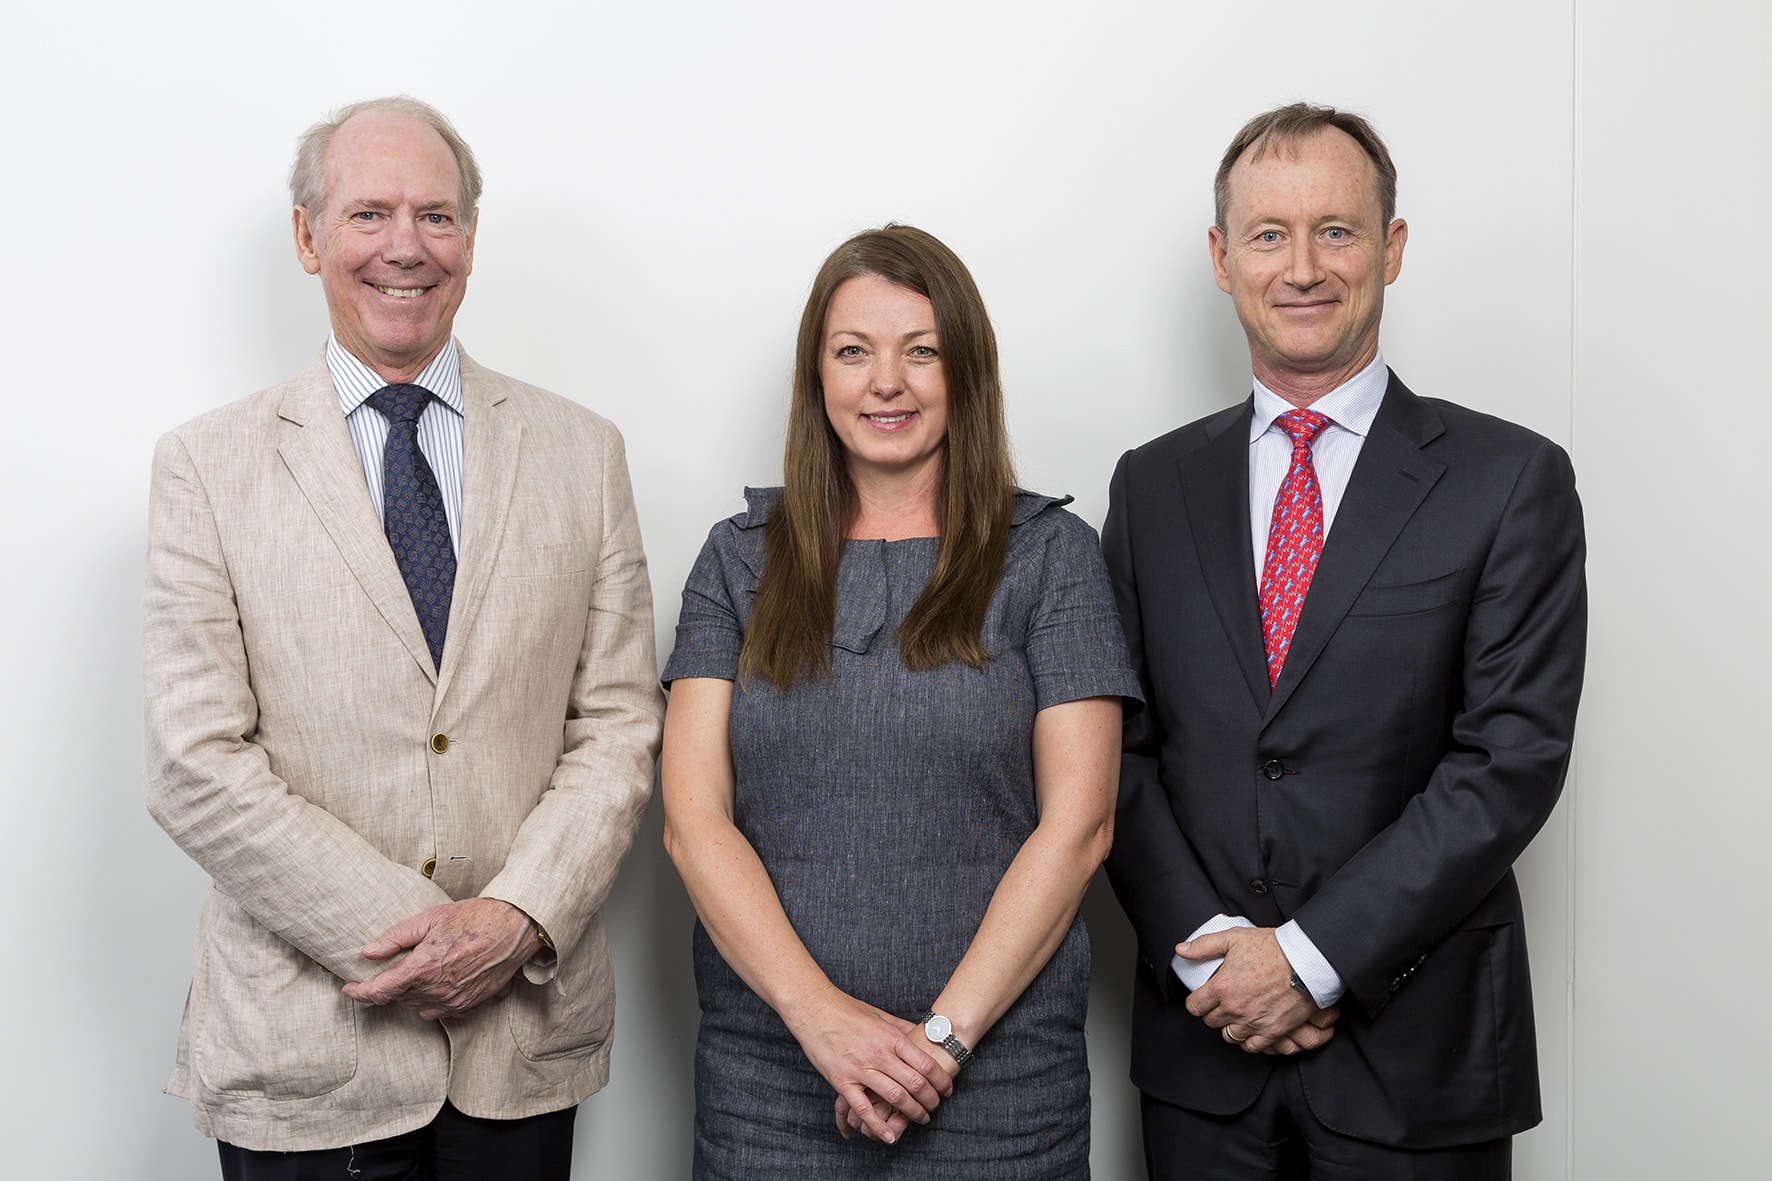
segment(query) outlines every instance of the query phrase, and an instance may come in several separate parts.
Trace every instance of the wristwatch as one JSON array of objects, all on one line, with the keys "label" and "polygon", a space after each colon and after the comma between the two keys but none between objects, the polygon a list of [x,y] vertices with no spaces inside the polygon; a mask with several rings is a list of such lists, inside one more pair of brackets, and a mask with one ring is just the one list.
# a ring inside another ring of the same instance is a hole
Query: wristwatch
[{"label": "wristwatch", "polygon": [[952,1033],[952,1026],[949,1019],[926,1009],[915,1021],[923,1027],[925,1037],[931,1042],[941,1045],[953,1058],[959,1066],[965,1067],[975,1055]]}]

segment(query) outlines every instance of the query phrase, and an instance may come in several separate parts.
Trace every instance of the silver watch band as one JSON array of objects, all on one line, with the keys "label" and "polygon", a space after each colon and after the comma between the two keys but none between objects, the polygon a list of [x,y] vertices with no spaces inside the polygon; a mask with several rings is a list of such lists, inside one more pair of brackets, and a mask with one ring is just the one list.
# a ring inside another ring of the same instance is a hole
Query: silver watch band
[{"label": "silver watch band", "polygon": [[936,1015],[932,1009],[925,1011],[916,1019],[916,1023],[923,1028],[925,1037],[929,1040],[941,1045],[954,1059],[959,1066],[965,1067],[975,1055],[952,1033],[951,1023],[947,1018]]}]

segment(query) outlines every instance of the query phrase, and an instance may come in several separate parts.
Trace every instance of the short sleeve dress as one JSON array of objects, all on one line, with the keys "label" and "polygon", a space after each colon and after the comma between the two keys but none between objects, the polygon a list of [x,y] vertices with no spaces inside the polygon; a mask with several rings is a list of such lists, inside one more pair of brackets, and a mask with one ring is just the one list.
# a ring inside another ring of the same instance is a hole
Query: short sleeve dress
[{"label": "short sleeve dress", "polygon": [[[1052,498],[1019,492],[1003,575],[990,603],[982,638],[992,657],[981,670],[960,663],[912,673],[901,660],[895,632],[932,572],[938,539],[848,541],[840,563],[830,678],[777,690],[765,681],[735,685],[730,722],[738,826],[758,853],[798,937],[837,987],[888,1012],[913,1020],[933,1002],[970,944],[999,880],[1037,823],[1030,740],[1036,711],[1091,696],[1139,697],[1094,531]],[[736,1181],[889,1177],[1016,1181],[1088,1177],[1089,1085],[1084,1033],[1090,971],[1088,936],[1079,917],[1048,964],[986,1037],[928,1125],[913,1125],[895,1146],[837,1135],[832,1093],[774,1011],[726,964],[698,922],[692,952],[702,1016],[696,1051],[695,1178]],[[764,524],[781,491],[746,489],[748,511],[715,526],[689,577],[666,681],[691,677],[734,679],[764,559]]]}]

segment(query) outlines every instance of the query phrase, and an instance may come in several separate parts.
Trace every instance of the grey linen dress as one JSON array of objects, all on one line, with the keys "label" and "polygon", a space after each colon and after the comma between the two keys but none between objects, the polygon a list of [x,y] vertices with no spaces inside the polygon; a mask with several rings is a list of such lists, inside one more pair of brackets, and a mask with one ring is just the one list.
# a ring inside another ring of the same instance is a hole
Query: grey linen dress
[{"label": "grey linen dress", "polygon": [[[970,944],[998,882],[1037,822],[1031,748],[1034,714],[1043,707],[1093,696],[1139,697],[1094,531],[1051,498],[1019,492],[1003,575],[990,603],[982,638],[993,657],[982,670],[959,664],[913,673],[903,665],[895,634],[933,569],[938,539],[847,541],[839,572],[831,677],[779,692],[764,681],[735,686],[730,723],[738,827],[754,846],[800,939],[837,987],[899,1017],[914,1018],[933,1002]],[[911,1127],[895,1146],[839,1137],[833,1118],[833,1094],[776,1014],[727,966],[698,922],[692,950],[702,1017],[696,1052],[696,1179],[964,1178],[979,1181],[1088,1177],[1089,1085],[1084,1036],[1090,969],[1088,937],[1079,917],[1048,964],[983,1041],[928,1125]],[[688,579],[673,653],[663,678],[733,678],[764,559],[764,524],[781,491],[746,489],[748,511],[715,526]]]}]

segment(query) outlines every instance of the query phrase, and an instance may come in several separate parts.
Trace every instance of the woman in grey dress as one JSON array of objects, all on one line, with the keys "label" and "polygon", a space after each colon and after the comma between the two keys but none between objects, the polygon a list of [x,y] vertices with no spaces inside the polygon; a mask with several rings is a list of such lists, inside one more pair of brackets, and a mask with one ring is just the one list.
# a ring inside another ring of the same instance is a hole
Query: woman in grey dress
[{"label": "woman in grey dress", "polygon": [[1093,531],[1054,500],[1017,490],[1009,460],[994,336],[970,274],[941,242],[912,227],[888,226],[845,242],[820,270],[801,320],[782,489],[747,490],[747,511],[716,525],[688,581],[672,660],[663,759],[665,841],[699,915],[693,946],[703,1016],[696,1051],[696,1178],[964,1177],[969,1180],[1087,1177],[1089,1109],[1084,1035],[1090,952],[1076,907],[1111,841],[1122,697],[1138,697]]}]

